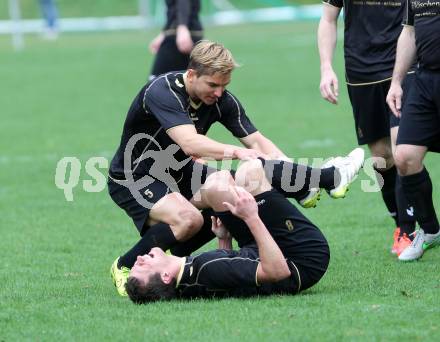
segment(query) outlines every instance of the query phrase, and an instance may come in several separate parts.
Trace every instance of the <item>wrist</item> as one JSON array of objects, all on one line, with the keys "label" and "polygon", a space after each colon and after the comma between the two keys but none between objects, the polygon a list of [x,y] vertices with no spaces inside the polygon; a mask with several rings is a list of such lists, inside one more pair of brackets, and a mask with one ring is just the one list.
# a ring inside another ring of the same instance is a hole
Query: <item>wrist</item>
[{"label": "wrist", "polygon": [[181,24],[177,26],[177,31],[188,31],[188,27],[186,25],[182,24]]},{"label": "wrist", "polygon": [[228,149],[230,148],[226,149],[225,148],[224,155],[225,153],[225,157],[230,157],[232,159],[237,159],[239,158],[238,155],[240,148],[234,148]]},{"label": "wrist", "polygon": [[401,86],[403,79],[403,78],[400,74],[396,74],[394,75],[393,76],[391,81],[391,85],[395,86],[398,85],[396,86]]},{"label": "wrist", "polygon": [[248,226],[250,227],[260,223],[261,221],[261,220],[257,213],[251,215],[250,216],[243,219]]},{"label": "wrist", "polygon": [[322,73],[330,71],[334,71],[333,70],[331,62],[323,62],[325,63],[321,63],[321,71]]}]

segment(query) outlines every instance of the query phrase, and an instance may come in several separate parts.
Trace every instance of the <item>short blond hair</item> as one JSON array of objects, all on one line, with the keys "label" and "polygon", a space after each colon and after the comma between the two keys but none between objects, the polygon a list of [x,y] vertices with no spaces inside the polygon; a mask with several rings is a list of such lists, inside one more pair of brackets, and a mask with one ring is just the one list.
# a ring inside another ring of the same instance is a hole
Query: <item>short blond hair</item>
[{"label": "short blond hair", "polygon": [[232,53],[221,44],[207,40],[202,40],[196,44],[191,53],[188,68],[196,71],[197,75],[212,75],[216,73],[225,74],[231,73],[235,68],[239,66],[235,61],[232,55]]}]

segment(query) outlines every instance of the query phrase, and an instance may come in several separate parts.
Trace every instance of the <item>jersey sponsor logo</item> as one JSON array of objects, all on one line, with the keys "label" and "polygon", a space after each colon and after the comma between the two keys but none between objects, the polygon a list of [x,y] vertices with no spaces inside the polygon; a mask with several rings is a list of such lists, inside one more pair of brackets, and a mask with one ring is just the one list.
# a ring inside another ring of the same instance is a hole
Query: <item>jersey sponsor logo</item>
[{"label": "jersey sponsor logo", "polygon": [[175,83],[179,88],[183,88],[184,86],[176,77]]},{"label": "jersey sponsor logo", "polygon": [[260,206],[258,205],[262,205],[266,202],[265,199],[261,199],[263,200],[257,201],[257,205]]},{"label": "jersey sponsor logo", "polygon": [[192,121],[197,121],[200,119],[196,116],[198,115],[194,112],[191,112],[190,110],[189,114]]},{"label": "jersey sponsor logo", "polygon": [[295,228],[294,227],[293,222],[289,219],[288,218],[285,222],[285,224],[288,230],[291,231]]}]

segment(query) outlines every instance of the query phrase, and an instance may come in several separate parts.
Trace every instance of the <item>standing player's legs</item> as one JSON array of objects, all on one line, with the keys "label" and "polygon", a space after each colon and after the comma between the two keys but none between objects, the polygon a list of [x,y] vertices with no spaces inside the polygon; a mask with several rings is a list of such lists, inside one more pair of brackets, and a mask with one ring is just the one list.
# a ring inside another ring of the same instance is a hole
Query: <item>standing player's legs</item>
[{"label": "standing player's legs", "polygon": [[[394,234],[394,243],[391,252],[394,254],[400,255],[403,250],[410,245],[413,237],[416,223],[413,209],[409,204],[405,194],[404,194],[401,182],[401,177],[398,173],[396,176],[395,191],[395,195],[397,208],[398,226]],[[396,145],[400,119],[398,118],[389,110],[390,120],[390,134],[392,151],[394,160],[396,149]],[[415,73],[411,73],[406,76],[402,85],[404,94],[402,99],[402,103],[405,103],[409,91],[415,79]]]},{"label": "standing player's legs", "polygon": [[413,86],[409,92],[408,98],[403,108],[401,122],[397,142],[395,158],[402,182],[402,188],[410,204],[414,209],[414,214],[421,228],[417,233],[411,244],[400,254],[399,259],[404,261],[415,260],[421,257],[426,249],[440,243],[440,237],[439,224],[433,203],[432,194],[432,183],[428,172],[423,165],[425,155],[429,147],[433,149],[437,146],[440,140],[440,74],[419,70]]},{"label": "standing player's legs", "polygon": [[385,99],[389,88],[390,80],[378,83],[358,86],[348,85],[348,91],[353,110],[356,132],[359,145],[367,144],[372,156],[375,160],[375,169],[378,182],[381,186],[381,192],[383,200],[390,214],[394,219],[396,228],[394,232],[394,238],[392,252],[396,252],[397,245],[400,233],[401,217],[408,217],[406,212],[407,206],[405,198],[396,186],[398,182],[397,170],[394,164],[392,145],[393,136],[397,135],[397,122],[389,119],[391,114]]}]

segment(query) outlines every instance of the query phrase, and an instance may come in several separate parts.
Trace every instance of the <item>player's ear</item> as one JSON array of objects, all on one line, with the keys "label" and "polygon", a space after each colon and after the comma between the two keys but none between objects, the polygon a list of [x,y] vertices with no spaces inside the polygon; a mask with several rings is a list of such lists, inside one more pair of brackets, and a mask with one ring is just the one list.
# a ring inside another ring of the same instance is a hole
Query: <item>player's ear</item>
[{"label": "player's ear", "polygon": [[197,77],[197,72],[193,69],[188,69],[187,72],[187,78],[190,82],[194,81],[195,77]]}]

